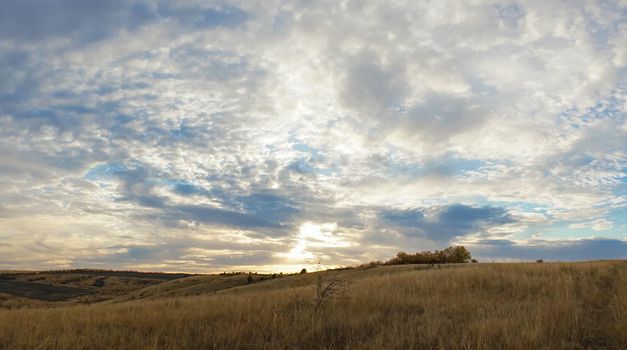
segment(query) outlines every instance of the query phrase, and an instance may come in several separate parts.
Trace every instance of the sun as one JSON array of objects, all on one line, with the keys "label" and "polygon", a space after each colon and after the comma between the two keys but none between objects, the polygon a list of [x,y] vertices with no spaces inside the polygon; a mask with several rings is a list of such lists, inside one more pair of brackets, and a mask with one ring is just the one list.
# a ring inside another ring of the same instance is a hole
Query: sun
[{"label": "sun", "polygon": [[296,261],[304,261],[316,258],[313,253],[306,251],[309,244],[308,238],[320,237],[322,234],[321,230],[321,226],[310,222],[306,222],[301,225],[299,229],[298,240],[296,244],[286,255],[289,260]]},{"label": "sun", "polygon": [[324,223],[320,224],[311,222],[306,222],[300,225],[296,243],[288,253],[280,254],[291,261],[307,261],[314,260],[317,255],[307,249],[312,247],[321,248],[338,247],[347,246],[348,244],[334,234],[337,228],[337,223]]}]

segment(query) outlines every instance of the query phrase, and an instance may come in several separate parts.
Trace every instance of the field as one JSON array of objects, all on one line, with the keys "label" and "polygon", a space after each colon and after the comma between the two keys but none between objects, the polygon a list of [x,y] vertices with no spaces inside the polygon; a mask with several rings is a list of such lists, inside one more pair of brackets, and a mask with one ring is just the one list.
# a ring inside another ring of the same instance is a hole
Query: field
[{"label": "field", "polygon": [[0,349],[627,349],[627,261],[599,261],[580,263],[468,264],[438,266],[408,265],[317,272],[276,278],[255,275],[195,276],[179,278],[132,291],[100,303],[0,310]]},{"label": "field", "polygon": [[38,271],[0,272],[0,308],[8,308],[30,306],[50,306],[69,305],[79,303],[92,303],[111,299],[123,295],[127,295],[133,291],[177,279],[192,276],[187,274],[150,273],[127,271],[81,270]]}]

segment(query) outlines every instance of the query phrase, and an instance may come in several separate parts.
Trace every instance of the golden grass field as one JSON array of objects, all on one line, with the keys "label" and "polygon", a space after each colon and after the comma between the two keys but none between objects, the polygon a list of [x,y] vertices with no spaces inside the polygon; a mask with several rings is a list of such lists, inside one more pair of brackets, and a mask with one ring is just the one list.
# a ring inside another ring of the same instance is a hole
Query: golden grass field
[{"label": "golden grass field", "polygon": [[[627,349],[627,261],[600,261],[583,263],[468,264],[429,269],[418,265],[386,266],[365,270],[326,271],[266,280],[233,287],[227,283],[223,289],[210,286],[204,290],[198,276],[189,277],[193,282],[185,282],[185,278],[150,287],[139,300],[141,292],[135,290],[135,300],[70,306],[0,310],[0,349],[526,349]],[[323,285],[335,279],[344,283],[337,296],[318,309],[311,306],[318,281]],[[190,286],[190,296],[183,293]],[[188,287],[173,287],[182,283]]]}]

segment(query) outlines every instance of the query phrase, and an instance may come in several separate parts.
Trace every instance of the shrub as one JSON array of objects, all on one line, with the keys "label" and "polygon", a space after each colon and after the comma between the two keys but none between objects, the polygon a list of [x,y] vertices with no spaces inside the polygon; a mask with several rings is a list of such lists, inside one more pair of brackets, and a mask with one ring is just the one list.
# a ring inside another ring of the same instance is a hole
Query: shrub
[{"label": "shrub", "polygon": [[371,261],[368,263],[359,265],[357,268],[360,269],[369,269],[377,267],[386,264],[381,261],[377,260],[375,261]]},{"label": "shrub", "polygon": [[442,250],[418,252],[414,254],[410,254],[403,252],[399,252],[396,257],[384,263],[387,265],[412,264],[431,264],[454,263],[464,263],[470,261],[472,258],[470,253],[464,246],[458,246],[454,247],[449,247]]}]

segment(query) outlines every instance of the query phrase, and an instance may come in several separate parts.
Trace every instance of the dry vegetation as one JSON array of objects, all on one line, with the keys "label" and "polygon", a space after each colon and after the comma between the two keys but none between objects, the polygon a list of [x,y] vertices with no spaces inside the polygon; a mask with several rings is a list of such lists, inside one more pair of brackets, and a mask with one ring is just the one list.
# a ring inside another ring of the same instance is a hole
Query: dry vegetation
[{"label": "dry vegetation", "polygon": [[151,273],[126,271],[88,270],[59,270],[57,271],[0,271],[0,308],[10,308],[30,306],[55,306],[82,303],[92,303],[114,298],[119,296],[126,295],[136,290],[191,276],[186,274]]},{"label": "dry vegetation", "polygon": [[[469,264],[443,268],[428,268],[412,265],[379,267],[366,270],[349,270],[304,274],[215,291],[205,295],[122,302],[117,304],[10,310],[0,310],[0,349],[7,349],[627,349],[627,262],[622,261],[564,264]],[[344,293],[317,310],[304,300],[313,301],[317,283],[342,279]]]}]

